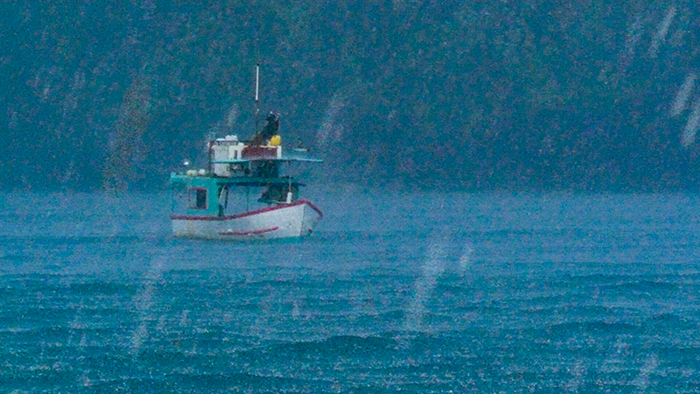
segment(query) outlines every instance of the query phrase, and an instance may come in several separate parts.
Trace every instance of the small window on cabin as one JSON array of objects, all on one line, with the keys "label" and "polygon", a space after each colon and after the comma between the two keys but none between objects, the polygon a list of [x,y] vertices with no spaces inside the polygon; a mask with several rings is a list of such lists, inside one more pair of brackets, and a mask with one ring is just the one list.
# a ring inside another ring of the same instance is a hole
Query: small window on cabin
[{"label": "small window on cabin", "polygon": [[207,209],[207,190],[203,188],[191,188],[190,190],[189,197],[190,209]]}]

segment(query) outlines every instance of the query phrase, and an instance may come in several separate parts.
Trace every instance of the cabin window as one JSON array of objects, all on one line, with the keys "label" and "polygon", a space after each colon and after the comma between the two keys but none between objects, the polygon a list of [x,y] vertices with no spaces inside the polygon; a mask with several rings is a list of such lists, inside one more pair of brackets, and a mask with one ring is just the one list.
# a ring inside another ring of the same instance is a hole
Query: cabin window
[{"label": "cabin window", "polygon": [[207,190],[203,188],[191,188],[189,192],[189,199],[190,209],[207,209]]}]

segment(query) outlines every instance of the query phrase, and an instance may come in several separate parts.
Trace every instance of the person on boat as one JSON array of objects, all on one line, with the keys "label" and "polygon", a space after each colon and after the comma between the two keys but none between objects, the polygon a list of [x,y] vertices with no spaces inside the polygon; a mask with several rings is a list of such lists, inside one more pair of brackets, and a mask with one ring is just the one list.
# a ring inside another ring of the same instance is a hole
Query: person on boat
[{"label": "person on boat", "polygon": [[281,184],[271,184],[262,194],[258,201],[259,202],[269,204],[277,204],[286,202],[288,192],[292,191],[292,200],[296,200],[298,197],[298,186],[292,184],[291,189],[289,186]]},{"label": "person on boat", "polygon": [[266,119],[267,123],[263,129],[258,133],[254,136],[250,144],[254,146],[263,144],[270,140],[274,135],[277,135],[279,129],[280,121],[280,115],[274,112],[270,112]]},{"label": "person on boat", "polygon": [[257,177],[266,178],[277,178],[279,175],[279,166],[277,162],[270,160],[256,161],[253,166],[253,176]]},{"label": "person on boat", "polygon": [[268,186],[267,190],[264,191],[261,196],[258,200],[258,202],[270,204],[274,203],[278,203],[284,200],[285,196],[284,189],[284,185],[277,184],[273,184]]}]

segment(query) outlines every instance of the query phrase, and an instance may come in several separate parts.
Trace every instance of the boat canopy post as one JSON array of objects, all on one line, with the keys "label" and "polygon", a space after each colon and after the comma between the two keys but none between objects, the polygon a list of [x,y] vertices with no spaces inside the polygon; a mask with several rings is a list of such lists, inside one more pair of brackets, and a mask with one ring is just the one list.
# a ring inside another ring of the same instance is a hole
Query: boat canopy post
[{"label": "boat canopy post", "polygon": [[291,172],[291,162],[287,162],[288,179],[288,188],[286,198],[286,203],[288,204],[292,203],[293,199],[292,179]]}]

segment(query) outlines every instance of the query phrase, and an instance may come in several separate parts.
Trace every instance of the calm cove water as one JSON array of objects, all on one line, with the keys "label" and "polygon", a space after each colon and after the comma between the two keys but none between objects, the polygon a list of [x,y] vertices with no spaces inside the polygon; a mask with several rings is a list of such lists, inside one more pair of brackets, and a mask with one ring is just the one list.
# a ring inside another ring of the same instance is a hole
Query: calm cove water
[{"label": "calm cove water", "polygon": [[326,213],[313,236],[300,242],[232,243],[172,239],[169,224],[169,195],[35,194],[4,194],[0,200],[0,392],[368,392],[700,392],[700,196],[646,195],[388,194],[330,187],[305,194]]}]

